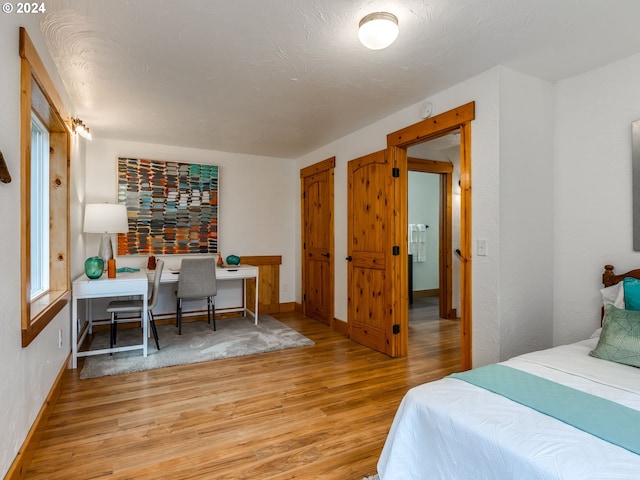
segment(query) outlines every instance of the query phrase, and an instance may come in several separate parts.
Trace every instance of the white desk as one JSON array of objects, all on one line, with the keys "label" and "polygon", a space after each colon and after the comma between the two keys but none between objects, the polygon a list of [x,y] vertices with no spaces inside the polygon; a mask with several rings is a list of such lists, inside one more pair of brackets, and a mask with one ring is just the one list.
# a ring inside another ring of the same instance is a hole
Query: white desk
[{"label": "white desk", "polygon": [[[224,309],[223,312],[242,312],[245,316],[250,315],[254,318],[256,326],[258,323],[258,288],[259,284],[258,277],[258,267],[251,265],[240,265],[236,266],[229,266],[222,268],[216,268],[216,281],[236,280],[243,279],[243,303],[242,307],[236,308]],[[255,292],[255,300],[254,311],[252,312],[247,308],[246,293],[246,280],[254,278],[256,283]],[[162,273],[161,280],[161,284],[172,283],[177,283],[179,276],[179,271],[172,271],[168,269],[164,269]],[[149,281],[153,281],[154,270],[147,270]]]},{"label": "white desk", "polygon": [[[116,278],[108,278],[106,272],[98,279],[90,279],[84,274],[75,280],[72,285],[72,368],[77,368],[77,357],[122,351],[142,349],[144,358],[147,354],[148,322],[146,318],[148,287],[148,277],[144,271],[127,273],[117,273]],[[88,325],[91,315],[91,301],[87,309],[88,318],[86,318],[87,328],[81,329],[78,322],[78,300],[109,297],[130,296],[139,295],[143,298],[142,344],[87,351],[78,351],[78,347],[82,344],[89,330]],[[78,339],[78,331],[82,329],[82,334]]]}]

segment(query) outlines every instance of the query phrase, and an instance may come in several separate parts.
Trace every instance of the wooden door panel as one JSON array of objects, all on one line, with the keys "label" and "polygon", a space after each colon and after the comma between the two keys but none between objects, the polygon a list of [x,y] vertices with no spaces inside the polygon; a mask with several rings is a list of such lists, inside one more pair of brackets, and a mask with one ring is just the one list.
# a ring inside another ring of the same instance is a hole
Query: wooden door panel
[{"label": "wooden door panel", "polygon": [[386,280],[384,271],[367,268],[360,268],[354,267],[354,297],[353,297],[355,317],[355,323],[362,323],[379,330],[383,330],[385,325],[384,319],[384,315],[378,315],[379,312],[384,312],[385,308],[384,295],[384,287]]},{"label": "wooden door panel", "polygon": [[380,252],[371,252],[355,250],[352,254],[352,262],[354,267],[364,267],[384,269],[385,267],[386,257],[384,253]]},{"label": "wooden door panel", "polygon": [[353,219],[354,234],[352,239],[354,252],[371,252],[384,253],[383,251],[386,240],[384,236],[388,226],[386,222],[388,205],[385,197],[384,186],[385,188],[384,176],[390,176],[390,170],[387,163],[377,163],[378,159],[375,163],[359,165],[353,171],[352,183],[354,194],[352,208],[355,215]]},{"label": "wooden door panel", "polygon": [[308,266],[307,273],[309,281],[305,290],[306,296],[306,309],[305,314],[310,317],[318,320],[327,323],[329,306],[328,301],[328,293],[330,281],[329,278],[329,268],[328,261],[309,261]]},{"label": "wooden door panel", "polygon": [[307,201],[307,213],[306,217],[307,223],[307,248],[310,250],[316,250],[320,253],[328,251],[328,231],[324,227],[328,222],[329,213],[325,207],[328,200],[326,191],[327,183],[327,171],[305,178],[305,197]]},{"label": "wooden door panel", "polygon": [[386,311],[385,291],[386,275],[384,270],[375,270],[367,268],[360,268],[354,267],[352,291],[354,296],[351,298],[354,308],[352,323],[350,318],[351,330],[351,339],[382,352],[386,352],[388,348],[387,343],[387,322],[384,315],[379,313]]}]

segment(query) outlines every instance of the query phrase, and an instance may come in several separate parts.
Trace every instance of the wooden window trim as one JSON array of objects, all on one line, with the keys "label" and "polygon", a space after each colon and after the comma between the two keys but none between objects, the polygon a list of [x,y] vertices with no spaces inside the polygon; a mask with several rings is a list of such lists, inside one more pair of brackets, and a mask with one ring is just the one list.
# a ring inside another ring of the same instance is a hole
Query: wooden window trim
[{"label": "wooden window trim", "polygon": [[[70,301],[70,265],[69,204],[70,198],[69,183],[71,127],[68,121],[70,117],[57,91],[25,29],[21,27],[19,31],[19,52],[21,59],[21,135],[20,139],[21,163],[21,296],[22,347],[27,347]],[[30,253],[31,141],[31,111],[36,113],[50,132],[51,169],[50,174],[50,209],[52,213],[50,232],[50,290],[33,301],[30,298]]]}]

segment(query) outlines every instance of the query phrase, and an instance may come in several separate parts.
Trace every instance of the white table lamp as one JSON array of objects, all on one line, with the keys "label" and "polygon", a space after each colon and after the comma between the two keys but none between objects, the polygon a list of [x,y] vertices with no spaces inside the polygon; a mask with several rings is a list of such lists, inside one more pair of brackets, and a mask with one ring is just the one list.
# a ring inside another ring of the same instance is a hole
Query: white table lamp
[{"label": "white table lamp", "polygon": [[113,258],[113,250],[111,238],[111,233],[128,233],[128,228],[127,211],[125,205],[117,204],[99,203],[101,204],[86,204],[85,209],[84,226],[83,231],[86,233],[100,233],[102,234],[99,252],[99,256],[104,260],[104,269],[106,269],[108,260]]}]

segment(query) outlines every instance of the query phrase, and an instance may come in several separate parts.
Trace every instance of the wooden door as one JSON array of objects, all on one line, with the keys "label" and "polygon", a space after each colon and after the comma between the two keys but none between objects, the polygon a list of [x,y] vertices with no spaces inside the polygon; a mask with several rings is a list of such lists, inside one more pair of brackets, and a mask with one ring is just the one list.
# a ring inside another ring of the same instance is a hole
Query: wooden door
[{"label": "wooden door", "polygon": [[334,288],[333,229],[333,170],[335,159],[332,158],[301,170],[302,184],[303,270],[303,311],[305,315],[324,323],[330,325],[333,318]]},{"label": "wooden door", "polygon": [[397,314],[397,298],[399,290],[395,279],[399,278],[395,262],[400,259],[400,244],[395,242],[395,183],[398,179],[394,174],[389,151],[384,150],[350,161],[348,165],[348,320],[350,339],[391,356],[398,354],[394,337],[401,332]]}]

